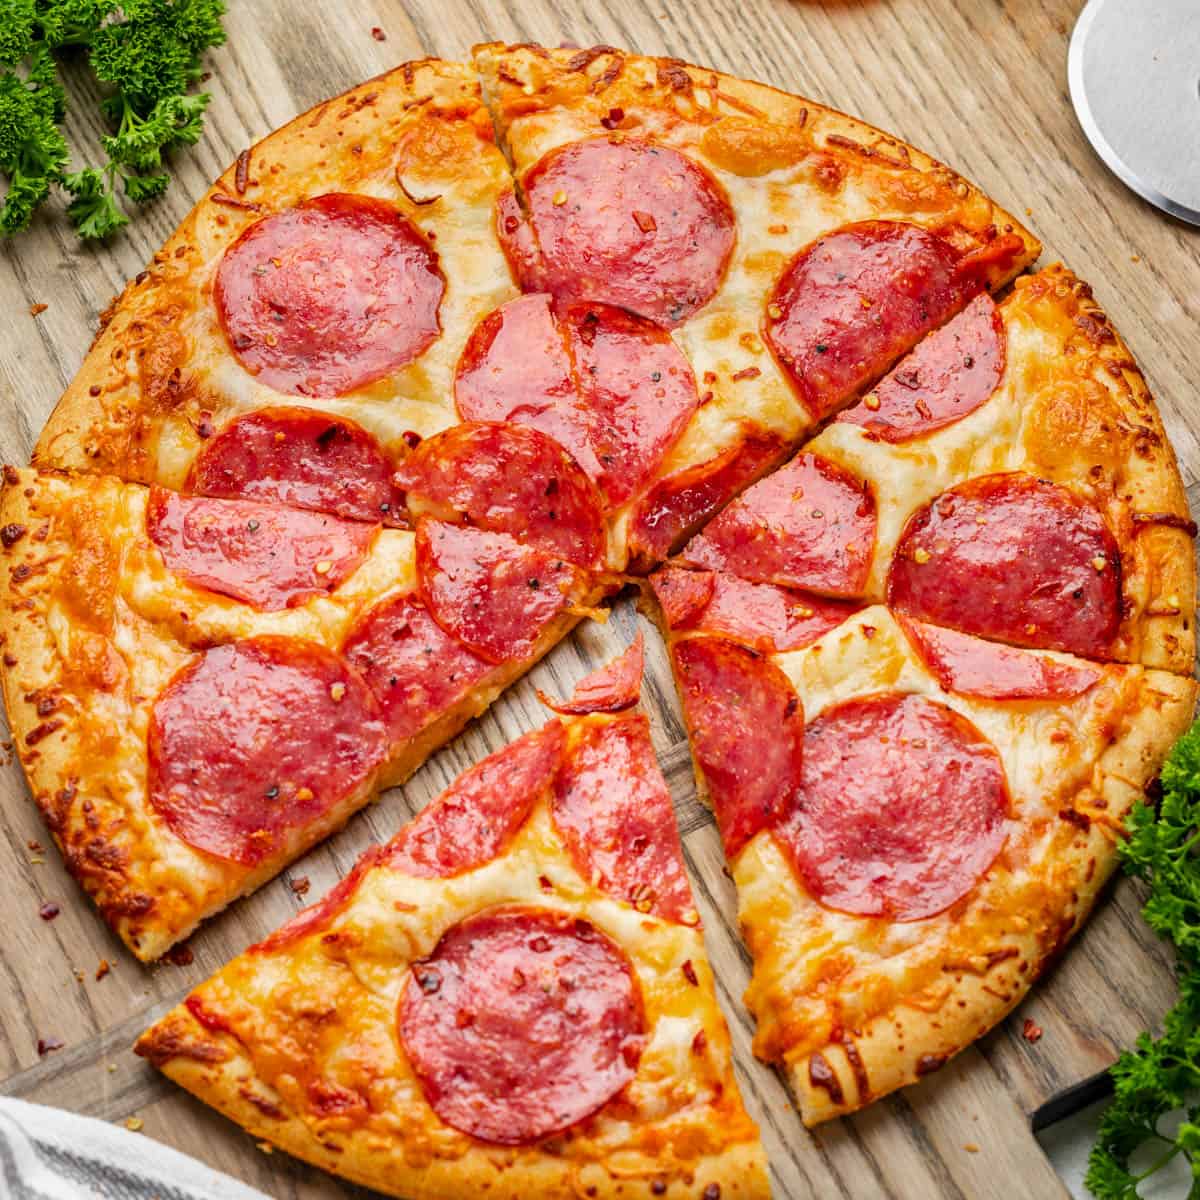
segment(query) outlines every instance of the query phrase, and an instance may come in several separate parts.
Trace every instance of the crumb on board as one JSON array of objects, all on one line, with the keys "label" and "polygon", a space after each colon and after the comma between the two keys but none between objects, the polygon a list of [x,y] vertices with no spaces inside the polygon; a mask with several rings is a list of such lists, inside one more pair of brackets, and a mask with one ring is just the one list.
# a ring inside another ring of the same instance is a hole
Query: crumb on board
[{"label": "crumb on board", "polygon": [[111,963],[105,958],[101,958],[95,972],[95,978],[98,982],[111,972]]},{"label": "crumb on board", "polygon": [[1025,1018],[1022,1029],[1022,1035],[1026,1041],[1033,1044],[1039,1041],[1043,1035],[1043,1030],[1035,1021],[1030,1018]]},{"label": "crumb on board", "polygon": [[143,1129],[144,1123],[142,1119],[136,1116],[129,1116],[123,1123],[125,1128],[132,1132],[138,1132]]},{"label": "crumb on board", "polygon": [[30,305],[29,311],[31,316],[35,318],[48,309],[49,305],[45,303],[35,303]]}]

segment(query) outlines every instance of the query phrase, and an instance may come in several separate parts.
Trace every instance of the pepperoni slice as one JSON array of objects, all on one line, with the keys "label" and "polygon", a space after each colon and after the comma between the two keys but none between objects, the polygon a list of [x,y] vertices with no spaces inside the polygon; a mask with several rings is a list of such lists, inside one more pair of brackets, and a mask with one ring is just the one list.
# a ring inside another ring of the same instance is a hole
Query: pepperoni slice
[{"label": "pepperoni slice", "polygon": [[623,711],[636,705],[640,697],[641,683],[644,667],[644,639],[640,630],[632,644],[616,659],[585,677],[577,686],[571,698],[565,701],[554,701],[539,690],[538,695],[542,703],[559,713],[567,715],[584,715],[594,713],[613,713]]},{"label": "pepperoni slice", "polygon": [[694,753],[706,781],[727,856],[731,861],[757,833],[772,826],[791,807],[800,784],[804,736],[803,712],[791,683],[778,666],[749,648],[718,637],[697,637],[678,642],[672,654]]},{"label": "pepperoni slice", "polygon": [[392,205],[366,196],[330,193],[268,216],[248,227],[225,254],[215,276],[214,297],[220,322],[233,352],[246,369],[277,391],[324,397],[341,395],[387,375],[419,356],[440,333],[438,312],[445,286],[435,253],[410,221]]},{"label": "pepperoni slice", "polygon": [[653,486],[637,505],[630,519],[628,537],[631,571],[647,571],[660,562],[688,536],[702,525],[745,485],[755,479],[782,456],[785,446],[782,438],[762,430],[747,430],[741,439],[714,458],[670,475]]},{"label": "pepperoni slice", "polygon": [[708,302],[720,286],[735,240],[736,223],[731,205],[718,184],[704,169],[677,150],[624,136],[620,141],[604,138],[579,141],[549,153],[524,176],[524,190],[541,254],[540,273],[550,291],[562,299],[599,301],[623,307],[666,326],[679,324]]},{"label": "pepperoni slice", "polygon": [[1018,472],[975,478],[944,493],[908,519],[889,573],[888,596],[891,606],[912,617],[995,640],[1101,658],[1107,656],[1121,620],[1121,564],[1115,540],[1097,509],[1065,488]]},{"label": "pepperoni slice", "polygon": [[147,533],[160,551],[167,567],[192,583],[268,611],[279,611],[335,589],[364,561],[379,527],[322,514],[248,501],[183,496],[157,487],[151,489],[147,510]]},{"label": "pepperoni slice", "polygon": [[500,856],[524,823],[534,803],[554,778],[566,742],[562,725],[554,720],[494,753],[463,774],[394,838],[387,848],[386,860],[391,867],[407,874],[423,878],[452,877],[484,865]]},{"label": "pepperoni slice", "polygon": [[175,675],[154,704],[148,739],[151,805],[173,833],[195,848],[250,868],[303,842],[304,831],[327,817],[342,801],[366,787],[385,753],[387,740],[375,701],[365,683],[338,656],[316,644],[284,637],[262,637],[210,649]]},{"label": "pepperoni slice", "polygon": [[917,652],[944,689],[963,695],[994,700],[1047,699],[1067,699],[1080,695],[1099,682],[1102,673],[1094,667],[1064,663],[1032,651],[998,644],[926,623],[901,618],[904,629]]},{"label": "pepperoni slice", "polygon": [[292,945],[313,933],[327,929],[334,919],[347,907],[367,873],[383,861],[384,847],[372,844],[359,858],[350,872],[345,876],[321,899],[303,909],[263,940],[250,947],[250,952],[273,953]]},{"label": "pepperoni slice", "polygon": [[1005,839],[1009,801],[1004,770],[996,750],[968,720],[944,706],[917,695],[886,694],[847,701],[825,712],[808,726],[804,744],[803,786],[776,834],[810,892],[826,906],[858,915],[910,922],[936,915],[970,891],[996,858]]},{"label": "pepperoni slice", "polygon": [[871,436],[890,443],[903,443],[927,435],[956,422],[984,404],[991,396],[1005,371],[1006,335],[1004,324],[991,297],[985,294],[976,297],[963,311],[920,343],[861,403],[839,414],[838,421],[863,426]]},{"label": "pepperoni slice", "polygon": [[472,334],[458,367],[455,389],[458,411],[465,420],[508,421],[537,428],[563,445],[602,490],[610,506],[622,504],[640,491],[688,423],[698,404],[696,382],[685,357],[665,330],[630,313],[601,304],[553,305],[547,295],[519,297],[489,315]]},{"label": "pepperoni slice", "polygon": [[630,963],[614,941],[587,922],[563,913],[529,908],[507,907],[480,912],[445,932],[431,956],[415,962],[399,1003],[399,1037],[431,1107],[444,1123],[484,1142],[522,1146],[566,1130],[598,1111],[633,1079],[646,1037],[641,1000]]},{"label": "pepperoni slice", "polygon": [[876,537],[876,503],[869,487],[840,465],[806,452],[770,476],[753,485],[686,546],[682,556],[688,563],[729,572],[748,580],[816,590],[833,595],[852,596],[861,593],[867,580]]},{"label": "pepperoni slice", "polygon": [[765,337],[781,364],[790,375],[804,405],[817,420],[830,415],[885,372],[923,337],[956,313],[979,288],[976,276],[955,271],[959,253],[945,240],[914,224],[888,221],[867,221],[850,225],[818,239],[795,257],[778,282],[768,302]]},{"label": "pepperoni slice", "polygon": [[671,800],[650,740],[648,719],[642,714],[632,714],[615,721],[580,726],[557,778],[552,803],[552,818],[582,876],[610,895],[672,922],[696,924],[697,920]]},{"label": "pepperoni slice", "polygon": [[393,466],[371,434],[349,421],[304,408],[280,407],[256,411],[235,419],[207,443],[192,467],[188,489],[205,495],[230,498],[243,497],[331,513],[349,518],[396,525],[403,517],[403,506],[392,485]]},{"label": "pepperoni slice", "polygon": [[764,653],[786,652],[808,646],[862,608],[860,604],[828,599],[814,594],[761,583],[753,583],[722,572],[694,571],[669,566],[649,578],[671,630],[718,634],[745,643]]},{"label": "pepperoni slice", "polygon": [[447,634],[418,600],[409,595],[399,595],[379,602],[353,628],[343,647],[343,656],[362,676],[377,698],[393,744],[410,738],[456,704],[490,671],[492,666]]},{"label": "pepperoni slice", "polygon": [[395,474],[396,485],[406,491],[409,509],[455,520],[462,514],[472,525],[513,535],[523,542],[549,550],[582,567],[600,567],[606,547],[602,500],[595,486],[558,443],[538,430],[508,423],[463,422],[421,442]]},{"label": "pepperoni slice", "polygon": [[557,555],[524,545],[508,534],[494,533],[423,518],[417,524],[416,557],[421,593],[430,614],[445,630],[472,651],[494,664],[524,658],[532,654],[543,628],[582,592],[583,574]]}]

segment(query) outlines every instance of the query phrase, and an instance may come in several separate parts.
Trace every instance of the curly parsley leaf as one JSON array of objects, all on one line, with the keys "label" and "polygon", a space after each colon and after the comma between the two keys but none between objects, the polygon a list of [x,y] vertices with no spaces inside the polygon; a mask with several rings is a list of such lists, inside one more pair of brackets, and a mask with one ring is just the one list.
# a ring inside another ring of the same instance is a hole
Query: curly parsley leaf
[{"label": "curly parsley leaf", "polygon": [[[1188,1195],[1200,1198],[1200,857],[1200,725],[1199,721],[1176,744],[1162,769],[1162,799],[1157,814],[1151,805],[1138,805],[1128,820],[1129,837],[1120,849],[1126,871],[1151,885],[1143,916],[1155,931],[1175,942],[1180,986],[1179,1000],[1165,1018],[1163,1034],[1157,1039],[1142,1033],[1133,1049],[1124,1053],[1113,1067],[1114,1099],[1102,1117],[1098,1139],[1090,1155],[1086,1186],[1100,1200],[1136,1200],[1139,1185],[1175,1159],[1186,1159],[1194,1182]],[[1175,1113],[1183,1114],[1177,1127],[1168,1127],[1166,1118]],[[1135,1155],[1146,1158],[1146,1166],[1131,1167]]]},{"label": "curly parsley leaf", "polygon": [[[203,52],[223,42],[224,0],[0,0],[0,171],[7,183],[0,214],[0,234],[10,234],[27,227],[35,211],[57,185],[71,196],[67,212],[81,238],[105,238],[129,222],[117,199],[118,187],[136,205],[161,197],[171,181],[167,168],[171,150],[194,144],[201,136],[208,95],[187,93],[200,78]],[[55,55],[83,51],[105,93],[100,108],[114,130],[100,141],[107,160],[99,166],[68,171],[69,152],[61,128],[67,103]]]}]

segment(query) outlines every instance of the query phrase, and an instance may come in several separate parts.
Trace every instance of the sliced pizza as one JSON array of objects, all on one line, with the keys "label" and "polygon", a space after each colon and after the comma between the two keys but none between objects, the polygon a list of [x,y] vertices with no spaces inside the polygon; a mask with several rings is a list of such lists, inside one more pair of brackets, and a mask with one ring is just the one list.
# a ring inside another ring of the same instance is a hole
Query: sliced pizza
[{"label": "sliced pizza", "polygon": [[[620,515],[633,565],[650,566],[735,492],[776,463],[806,434],[877,380],[905,352],[985,290],[1000,288],[1037,257],[1040,245],[1011,215],[947,168],[890,136],[806,99],[672,60],[631,55],[608,47],[574,50],[492,44],[475,48],[475,59],[501,142],[513,164],[517,192],[502,199],[498,225],[526,298],[492,318],[491,344],[521,345],[529,357],[543,344],[581,358],[572,324],[618,307],[672,331],[699,382],[701,405],[663,461],[662,476]],[[489,413],[548,426],[559,419],[558,370],[546,370],[546,392],[535,398],[496,386],[485,395]],[[465,416],[483,401],[474,376],[460,377],[458,403]],[[535,339],[528,314],[543,312]]]},{"label": "sliced pizza", "polygon": [[[60,475],[8,468],[0,508],[0,538],[8,568],[2,612],[3,686],[13,737],[33,793],[73,874],[136,956],[154,959],[203,919],[259,885],[344,821],[383,787],[398,784],[569,630],[614,584],[603,570],[604,528],[590,482],[550,439],[513,426],[478,429],[487,444],[486,472],[461,446],[449,492],[432,479],[412,488],[412,531],[255,499],[191,496],[94,475]],[[523,467],[499,478],[492,471],[507,445]]]},{"label": "sliced pizza", "polygon": [[477,763],[385,846],[375,846],[330,894],[224,968],[140,1038],[136,1050],[191,1092],[260,1138],[346,1178],[408,1200],[455,1200],[472,1194],[519,1200],[567,1196],[765,1200],[769,1195],[763,1150],[739,1095],[667,788],[657,766],[646,718],[635,711],[641,672],[641,640],[619,662],[583,684],[558,718]]},{"label": "sliced pizza", "polygon": [[[1167,749],[1192,719],[1196,682],[1173,673],[1003,645],[871,607],[815,601],[774,584],[721,583],[718,573],[671,568],[653,580],[651,604],[666,630],[700,788],[713,805],[738,893],[739,920],[755,965],[746,1000],[757,1021],[756,1053],[783,1066],[806,1124],[848,1112],[935,1070],[1007,1014],[1080,924],[1114,865],[1125,816],[1157,773]],[[767,598],[741,607],[736,629],[722,609],[730,586]]]}]

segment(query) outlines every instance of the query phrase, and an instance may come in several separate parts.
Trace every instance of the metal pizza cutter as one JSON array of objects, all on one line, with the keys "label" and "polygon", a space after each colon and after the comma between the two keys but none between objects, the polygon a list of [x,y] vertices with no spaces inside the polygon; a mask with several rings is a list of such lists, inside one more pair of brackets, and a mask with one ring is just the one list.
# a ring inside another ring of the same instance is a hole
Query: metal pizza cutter
[{"label": "metal pizza cutter", "polygon": [[1083,129],[1099,156],[1127,186],[1169,215],[1200,226],[1200,0],[1089,0],[1074,28],[1067,57],[1070,94]]}]

